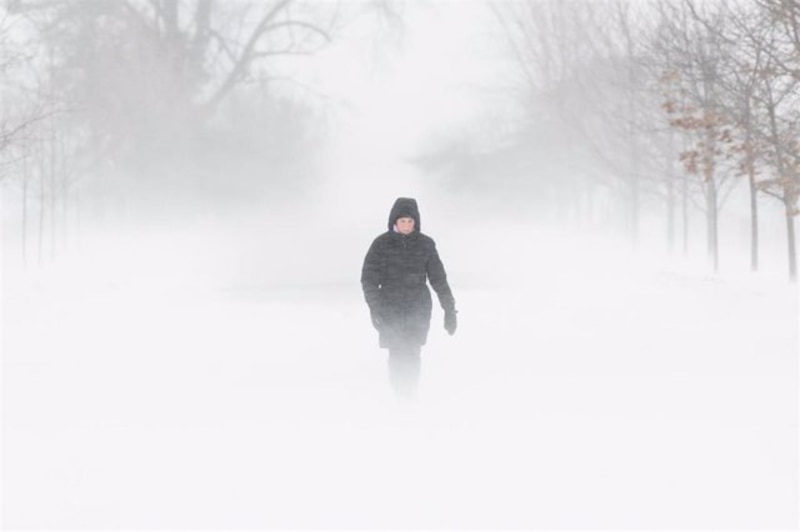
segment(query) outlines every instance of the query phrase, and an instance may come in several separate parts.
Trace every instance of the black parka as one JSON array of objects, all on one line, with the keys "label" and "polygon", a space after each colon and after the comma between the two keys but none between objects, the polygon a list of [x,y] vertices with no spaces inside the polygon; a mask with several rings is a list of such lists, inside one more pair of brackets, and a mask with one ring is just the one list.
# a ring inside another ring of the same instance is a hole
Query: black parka
[{"label": "black parka", "polygon": [[[375,238],[367,253],[362,269],[361,282],[365,298],[371,312],[380,318],[380,346],[386,348],[417,347],[425,344],[430,326],[432,306],[431,294],[427,284],[428,280],[437,294],[441,307],[446,311],[455,311],[455,302],[433,239],[420,232],[420,216],[416,201],[410,198],[398,198],[391,210],[388,223],[388,231]],[[408,216],[415,220],[415,230],[407,236],[393,230],[397,218]]]}]

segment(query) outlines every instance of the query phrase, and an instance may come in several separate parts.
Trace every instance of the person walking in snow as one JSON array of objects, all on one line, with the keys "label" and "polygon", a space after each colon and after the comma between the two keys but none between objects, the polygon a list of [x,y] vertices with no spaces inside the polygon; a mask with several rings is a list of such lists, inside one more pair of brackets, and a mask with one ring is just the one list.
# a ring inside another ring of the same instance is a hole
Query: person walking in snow
[{"label": "person walking in snow", "polygon": [[367,253],[362,267],[361,284],[373,325],[379,333],[379,347],[389,349],[389,374],[391,383],[397,394],[410,395],[415,391],[419,379],[421,363],[420,356],[421,348],[426,343],[432,312],[432,301],[427,282],[432,286],[444,311],[444,327],[451,336],[455,333],[457,325],[455,301],[433,239],[421,233],[420,216],[416,200],[411,198],[398,198],[391,209],[388,222],[388,231],[375,238]]}]

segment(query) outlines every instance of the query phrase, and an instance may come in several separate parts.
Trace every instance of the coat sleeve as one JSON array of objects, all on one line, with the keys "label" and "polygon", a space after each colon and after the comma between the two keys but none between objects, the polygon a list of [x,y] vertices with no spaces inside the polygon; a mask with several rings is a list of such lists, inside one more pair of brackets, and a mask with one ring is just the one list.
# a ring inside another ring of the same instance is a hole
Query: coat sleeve
[{"label": "coat sleeve", "polygon": [[361,283],[365,299],[371,311],[377,311],[379,308],[383,258],[382,246],[377,238],[370,247],[365,257],[362,268],[361,279]]},{"label": "coat sleeve", "polygon": [[455,301],[448,283],[446,273],[442,262],[435,245],[432,241],[432,251],[427,261],[426,268],[427,273],[430,283],[437,295],[441,306],[446,311],[455,311]]}]

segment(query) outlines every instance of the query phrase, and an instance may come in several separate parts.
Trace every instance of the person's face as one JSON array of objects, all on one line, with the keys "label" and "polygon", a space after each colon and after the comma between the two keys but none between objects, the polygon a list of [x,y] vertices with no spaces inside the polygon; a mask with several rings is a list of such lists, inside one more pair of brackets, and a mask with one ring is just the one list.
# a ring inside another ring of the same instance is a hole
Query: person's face
[{"label": "person's face", "polygon": [[415,222],[413,218],[409,217],[402,217],[397,219],[396,224],[397,229],[401,234],[406,235],[410,234],[414,230]]}]

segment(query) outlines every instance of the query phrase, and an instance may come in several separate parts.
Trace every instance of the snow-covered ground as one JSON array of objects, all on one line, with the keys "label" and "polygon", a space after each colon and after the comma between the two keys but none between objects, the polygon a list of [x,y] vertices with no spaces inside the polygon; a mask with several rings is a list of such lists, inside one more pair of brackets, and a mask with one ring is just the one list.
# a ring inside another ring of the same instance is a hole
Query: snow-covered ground
[{"label": "snow-covered ground", "polygon": [[485,228],[464,233],[434,231],[458,302],[460,324],[454,338],[444,333],[438,308],[423,359],[422,381],[415,401],[395,398],[388,383],[385,352],[379,350],[358,285],[360,263],[375,231],[254,227],[235,240],[206,231],[142,235],[83,241],[83,252],[45,268],[6,269],[3,280],[2,427],[2,516],[4,528],[88,529],[93,528],[484,528],[795,528],[798,524],[798,297],[783,275],[712,275],[687,265],[638,259],[604,241],[523,226]]}]

